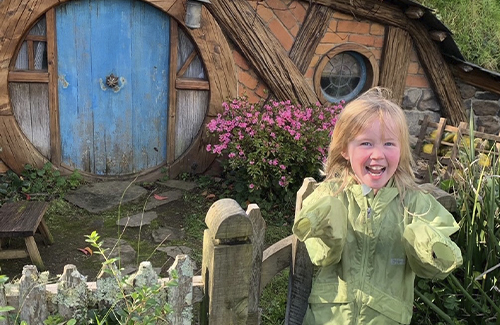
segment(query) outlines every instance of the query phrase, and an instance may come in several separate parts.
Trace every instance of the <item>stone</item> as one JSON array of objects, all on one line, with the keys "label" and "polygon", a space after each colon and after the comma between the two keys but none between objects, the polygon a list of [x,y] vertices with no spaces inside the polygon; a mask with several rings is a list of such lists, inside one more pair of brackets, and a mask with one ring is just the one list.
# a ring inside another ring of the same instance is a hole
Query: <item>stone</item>
[{"label": "stone", "polygon": [[478,91],[475,93],[475,97],[476,99],[489,100],[493,100],[497,101],[500,99],[500,95],[487,91]]},{"label": "stone", "polygon": [[185,233],[183,229],[179,229],[168,227],[164,227],[157,229],[152,232],[153,239],[155,243],[160,243],[168,241],[179,240],[184,239],[185,237]]},{"label": "stone", "polygon": [[182,192],[179,190],[170,190],[172,191],[168,191],[158,194],[158,196],[163,198],[165,198],[160,200],[155,198],[154,195],[150,196],[145,207],[145,210],[148,211],[176,200],[180,199],[182,196]]},{"label": "stone", "polygon": [[474,97],[476,92],[476,88],[473,86],[462,82],[458,82],[458,85],[461,96],[464,99],[466,99]]},{"label": "stone", "polygon": [[102,241],[102,248],[106,249],[105,254],[108,258],[120,258],[120,262],[116,263],[123,267],[127,265],[134,264],[136,263],[136,252],[134,248],[126,241],[122,239],[107,238]]},{"label": "stone", "polygon": [[474,100],[472,103],[472,107],[474,111],[475,114],[479,116],[484,116],[488,115],[493,116],[497,116],[500,110],[500,105],[498,101],[478,100]]},{"label": "stone", "polygon": [[499,134],[500,130],[500,118],[496,117],[486,116],[479,116],[477,120],[477,125],[480,127],[484,127],[486,133],[497,135]]},{"label": "stone", "polygon": [[193,250],[189,247],[185,246],[161,246],[157,248],[157,250],[165,253],[170,257],[174,258],[174,260],[177,255],[190,255],[192,251]]},{"label": "stone", "polygon": [[431,121],[436,122],[440,121],[439,120],[440,116],[438,113],[430,111],[407,110],[405,110],[405,113],[409,128],[410,135],[417,136],[418,136],[420,131],[421,127],[419,124],[419,121],[424,119],[425,115],[429,115],[431,117]]},{"label": "stone", "polygon": [[64,197],[69,202],[92,213],[98,213],[115,208],[122,204],[137,200],[146,195],[147,191],[143,188],[126,181],[112,181],[108,182],[100,182],[84,185],[73,191],[68,192]]},{"label": "stone", "polygon": [[153,211],[148,211],[146,212],[137,214],[130,217],[125,217],[117,221],[117,225],[119,226],[128,227],[139,227],[150,224],[153,219],[154,221],[157,217],[157,213]]},{"label": "stone", "polygon": [[186,191],[190,191],[197,187],[198,185],[194,182],[190,182],[179,180],[168,180],[164,182],[158,182],[158,184],[169,187],[177,189]]},{"label": "stone", "polygon": [[418,110],[422,111],[426,111],[428,110],[436,112],[440,112],[440,107],[438,103],[432,90],[426,90],[428,89],[424,90],[423,90],[421,99],[420,100],[418,104]]},{"label": "stone", "polygon": [[406,90],[405,91],[402,106],[403,109],[412,109],[417,107],[418,102],[422,96],[422,90],[418,88],[410,88]]}]

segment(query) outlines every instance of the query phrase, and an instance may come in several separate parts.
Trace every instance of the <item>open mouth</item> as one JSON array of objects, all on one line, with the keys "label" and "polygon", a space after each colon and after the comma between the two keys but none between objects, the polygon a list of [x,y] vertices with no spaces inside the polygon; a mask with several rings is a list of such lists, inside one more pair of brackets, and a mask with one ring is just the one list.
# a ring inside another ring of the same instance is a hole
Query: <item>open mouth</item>
[{"label": "open mouth", "polygon": [[374,176],[378,176],[382,174],[386,169],[386,167],[376,166],[367,166],[366,169],[369,174]]}]

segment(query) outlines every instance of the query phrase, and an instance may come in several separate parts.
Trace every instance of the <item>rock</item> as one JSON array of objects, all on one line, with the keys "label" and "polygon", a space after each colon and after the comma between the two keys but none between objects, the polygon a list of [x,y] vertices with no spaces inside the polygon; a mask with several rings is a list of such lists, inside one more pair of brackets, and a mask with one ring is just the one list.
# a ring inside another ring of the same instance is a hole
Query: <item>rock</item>
[{"label": "rock", "polygon": [[161,243],[166,241],[179,240],[185,238],[185,233],[183,229],[179,229],[168,227],[165,227],[154,230],[152,233],[153,239],[155,243]]},{"label": "rock", "polygon": [[161,246],[157,248],[158,251],[165,252],[168,256],[173,258],[175,259],[177,255],[183,255],[181,254],[190,255],[192,251],[192,249],[186,246],[170,246],[164,247],[166,246]]},{"label": "rock", "polygon": [[171,190],[173,191],[162,192],[164,193],[156,194],[160,197],[165,198],[160,200],[155,198],[154,195],[150,196],[146,205],[145,210],[148,211],[176,200],[180,199],[182,196],[182,192],[179,190]]},{"label": "rock", "polygon": [[471,98],[475,96],[476,90],[476,89],[474,86],[466,84],[462,82],[458,82],[459,90],[462,98],[465,99]]},{"label": "rock", "polygon": [[102,241],[102,248],[106,249],[105,253],[108,258],[120,258],[119,263],[121,267],[125,267],[126,265],[135,264],[136,262],[136,252],[134,248],[126,241],[122,239],[107,238]]},{"label": "rock", "polygon": [[164,182],[158,182],[158,184],[177,189],[186,191],[190,191],[192,190],[198,186],[195,182],[190,182],[179,180],[168,180]]},{"label": "rock", "polygon": [[500,99],[500,95],[487,91],[478,91],[475,93],[475,97],[476,99],[487,100],[493,100],[497,101]]},{"label": "rock", "polygon": [[151,221],[157,218],[157,213],[153,211],[147,211],[149,212],[141,213],[137,214],[130,217],[125,217],[117,221],[117,225],[125,227],[140,227],[146,225],[150,225]]},{"label": "rock", "polygon": [[431,117],[431,121],[436,122],[440,121],[439,120],[440,116],[438,113],[430,111],[404,110],[409,127],[410,135],[417,136],[418,136],[420,131],[421,126],[419,124],[419,120],[423,120],[425,116],[425,115],[429,115]]},{"label": "rock", "polygon": [[403,97],[403,99],[402,108],[407,109],[412,109],[416,108],[419,101],[422,96],[422,90],[418,88],[410,88],[405,91],[404,99]]},{"label": "rock", "polygon": [[494,116],[498,115],[498,114],[500,110],[500,105],[497,101],[481,100],[474,100],[472,103],[472,107],[474,111],[475,114],[479,116],[484,116],[489,115]]},{"label": "rock", "polygon": [[124,181],[111,181],[109,182],[101,182],[84,185],[73,191],[68,192],[64,198],[71,203],[92,213],[99,213],[116,207],[122,204],[136,200],[145,195],[148,192],[143,188],[136,185],[130,185],[130,182]]}]

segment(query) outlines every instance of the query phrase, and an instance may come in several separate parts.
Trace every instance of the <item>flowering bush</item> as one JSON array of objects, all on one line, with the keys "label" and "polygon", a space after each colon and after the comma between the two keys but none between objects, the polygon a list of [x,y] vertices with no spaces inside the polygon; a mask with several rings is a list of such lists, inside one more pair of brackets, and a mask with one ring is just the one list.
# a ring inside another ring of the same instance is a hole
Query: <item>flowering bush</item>
[{"label": "flowering bush", "polygon": [[262,198],[269,202],[289,201],[294,198],[297,191],[305,177],[318,177],[320,168],[326,157],[330,137],[342,106],[323,106],[319,103],[310,107],[303,107],[293,104],[289,101],[271,101],[267,103],[260,102],[255,104],[249,103],[244,96],[223,104],[224,112],[213,119],[207,124],[208,132],[217,137],[215,143],[207,145],[206,150],[219,155],[227,155],[225,162],[225,167],[228,174],[234,176],[234,188],[242,202],[250,201],[261,204]]}]

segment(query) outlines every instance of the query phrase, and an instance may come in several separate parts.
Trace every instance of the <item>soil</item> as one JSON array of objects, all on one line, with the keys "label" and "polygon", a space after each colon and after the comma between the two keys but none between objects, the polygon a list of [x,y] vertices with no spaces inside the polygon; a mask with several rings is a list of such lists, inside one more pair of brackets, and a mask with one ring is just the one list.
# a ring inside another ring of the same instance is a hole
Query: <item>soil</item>
[{"label": "soil", "polygon": [[[210,194],[207,198],[207,191],[199,188],[185,192],[181,198],[158,207],[154,209],[158,217],[148,225],[137,228],[124,228],[116,225],[117,220],[143,212],[146,196],[135,201],[100,213],[91,213],[68,202],[63,199],[52,199],[49,209],[45,215],[46,224],[54,238],[54,244],[45,247],[38,233],[35,237],[43,262],[51,278],[62,273],[65,265],[72,264],[76,266],[80,273],[87,276],[87,281],[95,281],[96,277],[101,269],[102,257],[95,253],[96,249],[86,242],[86,236],[97,230],[101,240],[108,238],[118,238],[125,239],[137,252],[137,263],[148,260],[152,262],[154,268],[160,271],[160,276],[168,276],[166,271],[173,262],[173,258],[163,252],[156,250],[159,244],[154,242],[152,235],[153,230],[163,227],[169,227],[185,231],[185,238],[180,240],[163,242],[162,246],[187,246],[193,250],[189,257],[194,259],[199,269],[201,261],[202,240],[205,214],[215,199]],[[22,273],[23,266],[31,264],[29,257],[21,259],[0,260],[0,274],[6,275],[12,280],[19,279]],[[19,238],[5,239],[2,246],[5,249],[14,248],[25,249],[24,239]],[[160,193],[169,189],[155,183],[141,185],[149,192],[148,196],[153,193]],[[93,254],[85,254],[78,249],[89,247],[93,250]]]}]

